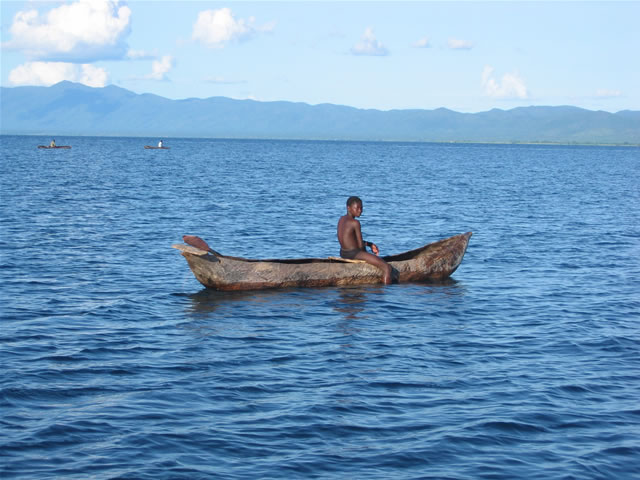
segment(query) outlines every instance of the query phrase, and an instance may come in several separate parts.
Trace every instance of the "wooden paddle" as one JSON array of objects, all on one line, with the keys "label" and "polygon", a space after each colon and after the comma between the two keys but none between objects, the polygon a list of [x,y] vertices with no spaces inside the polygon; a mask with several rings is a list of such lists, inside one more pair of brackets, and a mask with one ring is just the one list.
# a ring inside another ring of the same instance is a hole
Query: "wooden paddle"
[{"label": "wooden paddle", "polygon": [[331,256],[327,257],[329,260],[338,261],[345,263],[366,263],[366,261],[357,259],[347,259],[340,257]]}]

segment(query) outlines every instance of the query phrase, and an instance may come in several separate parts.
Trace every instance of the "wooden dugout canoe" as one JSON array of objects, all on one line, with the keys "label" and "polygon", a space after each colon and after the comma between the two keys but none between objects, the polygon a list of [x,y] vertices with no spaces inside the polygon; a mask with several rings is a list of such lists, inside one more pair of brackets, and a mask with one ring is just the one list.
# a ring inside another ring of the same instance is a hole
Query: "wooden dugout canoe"
[{"label": "wooden dugout canoe", "polygon": [[[313,287],[374,284],[382,283],[382,272],[376,267],[361,261],[346,260],[334,257],[324,258],[289,259],[276,259],[256,260],[222,255],[208,248],[207,244],[197,237],[184,235],[183,239],[189,244],[176,244],[172,247],[181,251],[198,281],[206,287],[218,290],[228,291],[294,287]],[[466,251],[472,232],[467,232],[426,245],[420,248],[396,255],[383,257],[393,268],[394,282],[414,282],[437,281],[446,279],[458,268]],[[201,248],[196,248],[194,243]]]},{"label": "wooden dugout canoe", "polygon": [[36,148],[43,149],[69,149],[72,147],[70,146],[63,145],[61,146],[52,146],[40,145]]},{"label": "wooden dugout canoe", "polygon": [[151,146],[148,145],[144,146],[144,149],[154,149],[152,150],[158,149],[162,149],[162,150],[166,149],[170,149],[170,147],[161,146],[163,147],[155,146]]}]

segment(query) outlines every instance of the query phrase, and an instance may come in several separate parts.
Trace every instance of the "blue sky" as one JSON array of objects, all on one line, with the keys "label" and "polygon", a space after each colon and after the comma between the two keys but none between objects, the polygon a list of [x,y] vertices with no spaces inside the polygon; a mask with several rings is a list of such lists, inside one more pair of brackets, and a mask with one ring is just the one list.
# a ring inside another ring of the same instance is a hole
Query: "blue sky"
[{"label": "blue sky", "polygon": [[317,2],[111,1],[1,1],[2,86],[50,85],[66,79],[94,86],[116,85],[140,93],[152,93],[173,99],[220,96],[265,101],[285,100],[312,104],[329,103],[379,109],[432,109],[444,107],[465,113],[532,105],[572,105],[598,111],[640,110],[640,2],[518,2],[514,1],[428,2]]}]

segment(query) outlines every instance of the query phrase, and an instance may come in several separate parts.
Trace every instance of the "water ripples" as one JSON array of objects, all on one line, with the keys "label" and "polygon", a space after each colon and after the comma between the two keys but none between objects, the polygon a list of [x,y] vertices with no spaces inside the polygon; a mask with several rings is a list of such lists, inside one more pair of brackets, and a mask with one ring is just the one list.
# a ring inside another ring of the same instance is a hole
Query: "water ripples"
[{"label": "water ripples", "polygon": [[[623,148],[301,142],[174,140],[170,152],[143,152],[137,139],[76,138],[68,152],[37,152],[30,137],[3,137],[3,148],[14,152],[3,159],[0,251],[3,292],[0,360],[4,368],[0,383],[0,472],[5,479],[322,478],[640,478],[639,408],[640,337],[637,326],[640,303],[640,206],[638,150]],[[389,254],[461,232],[475,231],[464,262],[449,282],[430,284],[222,293],[201,289],[178,253],[170,248],[185,233],[198,234],[223,253],[256,257],[335,256],[335,222],[351,193],[365,198],[364,229]]]}]

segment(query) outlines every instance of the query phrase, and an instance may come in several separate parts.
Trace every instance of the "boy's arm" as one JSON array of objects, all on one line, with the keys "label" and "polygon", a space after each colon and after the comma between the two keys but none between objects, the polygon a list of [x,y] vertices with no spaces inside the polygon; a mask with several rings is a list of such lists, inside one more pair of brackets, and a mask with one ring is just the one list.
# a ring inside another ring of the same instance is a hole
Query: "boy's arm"
[{"label": "boy's arm", "polygon": [[359,221],[354,219],[354,231],[357,244],[358,248],[366,251],[365,243],[363,240],[361,230],[361,226]]},{"label": "boy's arm", "polygon": [[361,231],[360,222],[356,220],[357,226],[357,233],[356,237],[358,241],[359,248],[365,251],[367,246],[370,247],[372,252],[376,255],[378,255],[379,251],[378,247],[375,243],[366,241],[363,240]]}]

